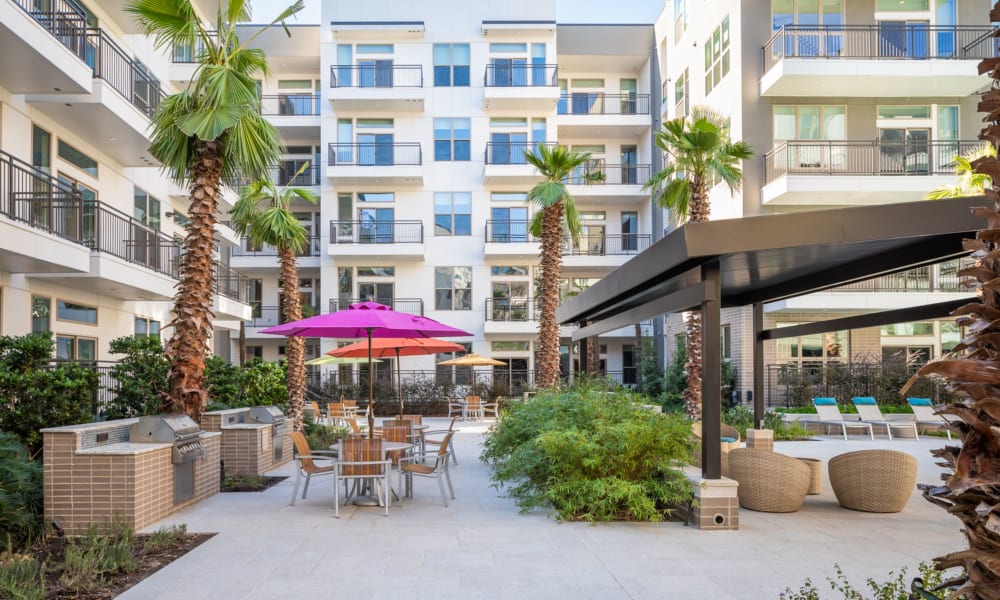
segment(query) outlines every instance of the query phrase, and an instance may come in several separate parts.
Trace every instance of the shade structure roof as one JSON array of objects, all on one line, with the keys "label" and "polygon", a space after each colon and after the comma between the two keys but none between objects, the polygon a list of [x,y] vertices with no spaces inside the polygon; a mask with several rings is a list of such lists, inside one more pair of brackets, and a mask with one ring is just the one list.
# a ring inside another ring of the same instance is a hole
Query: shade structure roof
[{"label": "shade structure roof", "polygon": [[[721,305],[731,307],[778,300],[818,291],[967,254],[961,240],[973,237],[985,220],[972,214],[971,208],[989,205],[985,197],[976,197],[870,206],[684,224],[582,293],[563,302],[556,315],[560,323],[581,323],[606,320],[629,311],[635,322],[657,315],[688,309],[700,303],[703,266],[716,261],[719,265]],[[616,328],[612,318],[604,327],[590,328],[574,339]]]},{"label": "shade structure roof", "polygon": [[311,317],[261,330],[261,333],[276,335],[337,338],[384,337],[446,337],[469,336],[474,334],[444,324],[429,318],[395,311],[384,305],[373,302],[354,303],[347,309]]},{"label": "shade structure roof", "polygon": [[[465,347],[456,343],[434,338],[378,338],[371,341],[371,352],[373,357],[390,357],[424,355],[449,352],[464,351]],[[326,352],[331,357],[352,357],[359,358],[368,356],[369,348],[367,341],[362,341]]]}]

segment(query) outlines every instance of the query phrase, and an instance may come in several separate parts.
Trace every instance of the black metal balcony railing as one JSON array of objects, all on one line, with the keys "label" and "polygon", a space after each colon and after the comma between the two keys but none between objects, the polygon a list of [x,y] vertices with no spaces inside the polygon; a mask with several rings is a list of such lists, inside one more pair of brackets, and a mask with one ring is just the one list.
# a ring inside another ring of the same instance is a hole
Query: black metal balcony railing
[{"label": "black metal balcony railing", "polygon": [[332,220],[330,224],[330,244],[390,244],[405,243],[418,244],[423,243],[423,222],[410,220],[362,221]]},{"label": "black metal balcony railing", "polygon": [[485,157],[486,164],[501,165],[520,165],[529,164],[525,156],[528,151],[537,152],[538,146],[545,146],[549,148],[555,148],[557,144],[553,142],[488,142],[486,146]]},{"label": "black metal balcony railing", "polygon": [[484,81],[485,87],[552,87],[558,85],[558,67],[554,64],[512,64],[500,62],[495,62],[486,66]]},{"label": "black metal balcony railing", "polygon": [[57,39],[64,46],[78,56],[82,60],[86,60],[86,48],[87,22],[86,15],[73,3],[63,0],[51,0],[46,3],[40,3],[35,0],[13,0],[15,4]]},{"label": "black metal balcony railing", "polygon": [[525,322],[538,321],[540,306],[535,300],[528,298],[490,298],[486,300],[485,313],[485,321],[514,322]]},{"label": "black metal balcony railing", "polygon": [[968,258],[963,258],[882,276],[833,288],[829,291],[836,292],[870,292],[903,293],[914,292],[923,293],[936,292],[957,293],[974,291],[960,283],[968,278],[957,275],[959,270],[973,265],[974,261]]},{"label": "black metal balcony railing", "polygon": [[139,265],[173,278],[177,279],[177,264],[182,250],[172,237],[151,229],[134,219],[104,204],[96,203],[91,207],[84,203],[82,207],[81,222],[84,235],[84,243],[93,250],[113,255],[130,263]]},{"label": "black metal balcony railing", "polygon": [[650,94],[615,94],[580,92],[562,93],[557,105],[558,114],[563,115],[627,115],[634,114],[647,115],[650,111]]},{"label": "black metal balcony railing", "polygon": [[650,164],[605,164],[592,164],[577,170],[564,183],[575,185],[643,185],[649,180],[651,168]]},{"label": "black metal balcony railing", "polygon": [[[249,239],[243,238],[239,247],[232,248],[230,255],[234,257],[277,257],[278,253],[275,247],[268,245],[261,247],[257,247],[252,244]],[[297,254],[301,257],[320,255],[320,238],[317,236],[308,237],[307,247]]]},{"label": "black metal balcony railing", "polygon": [[150,118],[165,95],[158,81],[137,65],[102,29],[92,29],[87,31],[87,43],[88,47],[86,61],[93,69],[95,77],[102,79],[145,115]]},{"label": "black metal balcony railing", "polygon": [[312,93],[287,93],[275,95],[261,95],[260,114],[264,116],[318,116],[320,112],[320,95]]},{"label": "black metal balcony railing", "polygon": [[422,165],[422,154],[420,142],[374,142],[366,143],[329,143],[328,165],[333,166],[417,166]]},{"label": "black metal balcony railing", "polygon": [[538,239],[530,233],[530,229],[531,221],[523,220],[487,220],[486,225],[486,243],[538,243]]},{"label": "black metal balcony railing", "polygon": [[[193,44],[186,44],[174,46],[172,52],[172,62],[176,63],[189,64],[200,62],[200,57],[206,48],[200,37],[195,40]],[[214,40],[218,40],[217,32],[211,30],[208,35]]]},{"label": "black metal balcony railing", "polygon": [[[274,306],[263,306],[256,302],[250,302],[251,306],[251,318],[247,325],[248,327],[259,328],[270,327],[282,324],[288,321],[283,316],[282,307]],[[302,305],[302,312],[303,318],[319,314],[319,306]]]},{"label": "black metal balcony railing", "polygon": [[275,185],[281,187],[308,187],[320,185],[321,170],[318,165],[312,164],[300,173],[297,173],[304,163],[297,161],[285,161],[276,166],[271,169],[270,174]]},{"label": "black metal balcony railing", "polygon": [[913,176],[955,173],[955,156],[969,151],[981,145],[980,141],[945,140],[892,142],[877,141],[849,141],[789,140],[780,144],[765,155],[765,183],[786,175],[892,175]]},{"label": "black metal balcony railing", "polygon": [[45,173],[7,153],[0,151],[0,213],[9,218],[75,243],[84,244],[84,235],[82,224],[83,200],[78,193]]},{"label": "black metal balcony railing", "polygon": [[385,298],[370,297],[360,299],[356,298],[350,299],[329,299],[329,312],[335,312],[348,309],[351,304],[362,302],[376,302],[388,306],[394,311],[423,316],[424,314],[424,308],[423,299],[417,298]]},{"label": "black metal balcony railing", "polygon": [[353,87],[358,88],[378,88],[423,87],[422,65],[396,65],[389,63],[387,64],[331,65],[330,72],[330,84],[331,88]]},{"label": "black metal balcony railing", "polygon": [[248,303],[250,283],[249,279],[246,275],[232,270],[224,265],[216,264],[214,276],[215,284],[215,290],[218,294],[242,303]]},{"label": "black metal balcony railing", "polygon": [[635,255],[649,247],[651,236],[647,234],[591,235],[583,234],[575,244],[569,236],[564,237],[563,244],[563,255],[602,256]]},{"label": "black metal balcony railing", "polygon": [[778,30],[763,47],[764,72],[784,58],[865,59],[879,60],[892,59],[952,59],[975,60],[997,56],[997,39],[992,36],[992,29],[987,26],[933,26],[921,24],[898,25],[894,22],[877,25],[787,25]]}]

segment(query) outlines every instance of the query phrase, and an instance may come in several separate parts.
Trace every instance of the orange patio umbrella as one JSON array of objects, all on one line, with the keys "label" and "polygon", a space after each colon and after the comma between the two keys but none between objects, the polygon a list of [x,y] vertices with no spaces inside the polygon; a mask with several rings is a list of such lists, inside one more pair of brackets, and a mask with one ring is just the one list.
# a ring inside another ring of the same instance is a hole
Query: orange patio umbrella
[{"label": "orange patio umbrella", "polygon": [[[397,370],[397,390],[400,407],[399,415],[403,414],[403,399],[401,389],[401,381],[399,357],[404,356],[426,355],[449,352],[464,351],[465,347],[459,344],[434,338],[372,338],[371,343],[371,356],[378,358],[395,358]],[[368,356],[369,346],[367,342],[357,342],[325,353],[331,356],[345,358]],[[373,376],[369,372],[369,379]]]}]

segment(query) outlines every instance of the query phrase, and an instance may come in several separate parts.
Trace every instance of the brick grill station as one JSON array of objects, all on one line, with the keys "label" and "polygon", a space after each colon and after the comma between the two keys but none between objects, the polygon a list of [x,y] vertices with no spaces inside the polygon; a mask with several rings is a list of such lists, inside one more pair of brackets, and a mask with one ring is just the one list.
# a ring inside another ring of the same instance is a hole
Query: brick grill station
[{"label": "brick grill station", "polygon": [[281,415],[278,423],[263,423],[254,418],[250,408],[239,408],[205,413],[202,417],[201,425],[203,429],[221,433],[221,455],[226,475],[245,474],[262,475],[290,461],[293,453],[293,444]]},{"label": "brick grill station", "polygon": [[63,530],[70,534],[83,534],[91,524],[106,525],[114,519],[122,519],[137,531],[218,492],[220,487],[219,468],[221,434],[213,432],[202,432],[199,439],[204,449],[203,455],[193,460],[194,481],[193,494],[185,500],[175,504],[174,466],[172,459],[174,443],[138,443],[130,441],[130,430],[140,419],[124,419],[111,421],[43,429],[44,512],[47,522],[58,520]]}]

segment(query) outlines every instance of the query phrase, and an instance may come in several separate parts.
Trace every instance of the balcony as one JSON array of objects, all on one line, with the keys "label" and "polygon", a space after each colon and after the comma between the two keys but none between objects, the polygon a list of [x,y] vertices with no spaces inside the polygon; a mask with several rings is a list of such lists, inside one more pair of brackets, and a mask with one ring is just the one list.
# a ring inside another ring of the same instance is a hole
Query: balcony
[{"label": "balcony", "polygon": [[765,184],[762,190],[762,202],[766,205],[851,205],[913,201],[923,198],[931,188],[955,182],[955,156],[979,146],[983,142],[950,140],[890,142],[870,141],[817,141],[792,140],[782,143],[765,155]]},{"label": "balcony", "polygon": [[575,244],[569,236],[564,237],[563,244],[563,268],[567,270],[579,269],[584,270],[592,270],[596,269],[609,270],[619,267],[636,255],[649,247],[651,240],[651,234],[585,235],[580,236]]},{"label": "balcony", "polygon": [[212,311],[217,318],[232,318],[238,320],[244,320],[251,317],[251,307],[249,303],[249,292],[250,286],[248,277],[223,265],[216,264],[214,276],[216,294],[214,299]]},{"label": "balcony", "polygon": [[[257,337],[261,339],[277,339],[272,335],[264,334],[260,334],[257,330],[282,324],[287,322],[282,313],[282,307],[278,306],[262,306],[258,302],[254,302],[248,307],[247,328],[246,332],[248,336]],[[302,310],[303,318],[308,315],[311,316],[320,314],[319,306],[311,306],[303,305]]]},{"label": "balcony", "polygon": [[760,81],[760,95],[767,96],[829,97],[834,96],[863,97],[961,97],[970,95],[987,84],[990,79],[978,73],[977,64],[980,59],[997,56],[997,40],[988,26],[963,26],[893,25],[887,23],[880,25],[836,26],[785,26],[776,32],[763,48],[764,74]]},{"label": "balcony", "polygon": [[[280,269],[277,248],[269,245],[258,247],[254,246],[248,238],[242,238],[241,243],[230,250],[230,264],[238,270],[245,270]],[[320,239],[317,235],[308,238],[307,246],[302,252],[298,253],[297,264],[298,268],[318,268],[320,264]]]},{"label": "balcony", "polygon": [[329,312],[335,312],[348,309],[351,304],[373,301],[388,306],[394,311],[423,316],[424,314],[424,304],[422,299],[416,298],[367,298],[361,299],[355,298],[353,299],[330,299],[329,304]]},{"label": "balcony", "polygon": [[330,65],[330,99],[336,112],[354,111],[379,112],[422,112],[424,108],[425,91],[421,65],[369,64],[363,65]]},{"label": "balcony", "polygon": [[330,143],[328,150],[328,160],[327,175],[335,185],[423,185],[422,152],[419,142],[400,143],[376,141],[369,143]]},{"label": "balcony", "polygon": [[360,259],[385,258],[409,260],[424,260],[425,254],[422,221],[399,221],[395,220],[377,221],[336,221],[330,221],[330,242],[328,250],[329,255],[341,259],[355,257]]},{"label": "balcony", "polygon": [[650,195],[649,191],[643,189],[651,174],[651,164],[606,164],[599,160],[591,159],[585,167],[576,171],[572,177],[565,181],[569,193],[579,202],[588,201],[599,202],[605,205],[632,205],[649,199]]},{"label": "balcony", "polygon": [[63,0],[52,0],[46,10],[39,10],[36,0],[0,0],[0,56],[5,57],[0,63],[0,80],[5,88],[16,94],[43,94],[60,93],[77,94],[90,93],[94,73],[85,61],[87,24],[85,18],[76,7]]},{"label": "balcony", "polygon": [[486,233],[484,251],[485,258],[537,258],[540,253],[540,244],[537,238],[529,234],[531,221],[507,221],[487,220],[486,225]]},{"label": "balcony", "polygon": [[558,138],[613,139],[629,138],[635,139],[642,135],[647,134],[651,126],[649,94],[570,93],[560,95],[557,106]]},{"label": "balcony", "polygon": [[39,109],[82,138],[87,139],[125,166],[152,166],[157,164],[148,150],[150,118],[165,95],[158,82],[102,30],[91,29],[86,32],[85,46],[82,50],[87,64],[91,66],[94,79],[90,93],[74,94],[30,94],[26,96],[27,101],[36,103]]},{"label": "balcony", "polygon": [[304,93],[287,93],[275,95],[261,95],[260,114],[268,119],[278,130],[285,137],[308,134],[310,129],[319,132],[320,122],[320,98],[318,94]]},{"label": "balcony", "polygon": [[[135,17],[125,9],[131,3],[127,0],[102,0],[100,6],[125,34],[141,34],[142,31],[137,22]],[[202,18],[214,22],[219,9],[220,0],[192,0],[191,4]]]},{"label": "balcony", "polygon": [[489,335],[507,334],[528,335],[534,335],[538,333],[538,323],[540,304],[532,298],[488,298],[485,307],[484,334]]},{"label": "balcony", "polygon": [[524,155],[528,152],[536,150],[538,146],[556,147],[557,143],[549,142],[488,142],[485,151],[484,183],[491,184],[529,185],[540,182],[542,178],[534,166],[529,163]]},{"label": "balcony", "polygon": [[533,65],[523,64],[503,64],[493,63],[486,66],[484,78],[484,94],[483,105],[486,110],[550,111],[555,108],[560,96],[558,85],[558,65],[546,64]]}]

